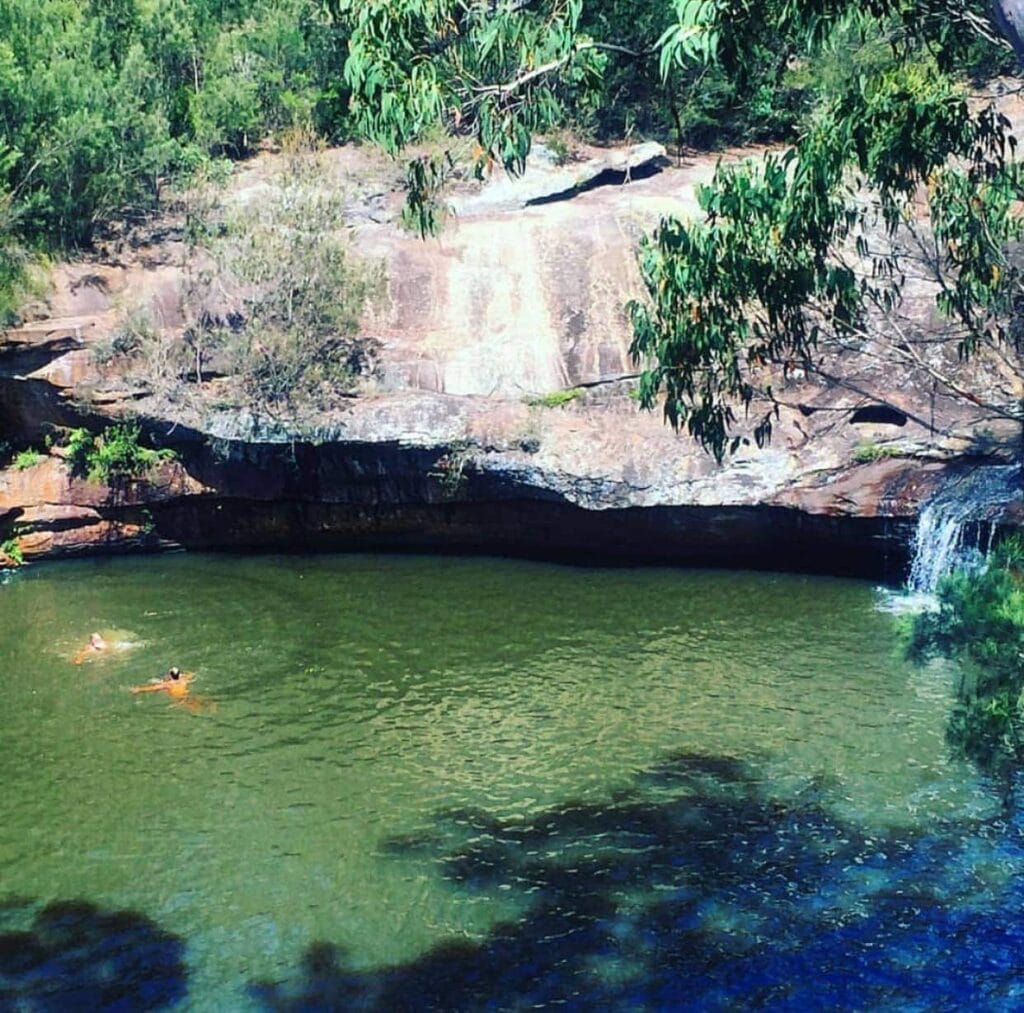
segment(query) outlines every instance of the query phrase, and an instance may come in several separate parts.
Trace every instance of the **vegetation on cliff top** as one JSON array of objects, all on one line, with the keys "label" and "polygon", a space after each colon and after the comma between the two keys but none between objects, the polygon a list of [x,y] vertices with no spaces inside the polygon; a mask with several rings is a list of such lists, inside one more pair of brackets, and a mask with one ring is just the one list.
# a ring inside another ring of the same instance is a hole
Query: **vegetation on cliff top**
[{"label": "vegetation on cliff top", "polygon": [[[557,123],[586,96],[597,97],[623,64],[648,74],[671,98],[669,111],[716,81],[726,81],[748,110],[762,108],[762,121],[796,133],[791,147],[744,164],[722,165],[699,196],[703,219],[693,223],[666,217],[639,253],[648,297],[632,304],[633,355],[644,368],[639,399],[647,408],[661,404],[671,425],[685,429],[719,459],[751,438],[764,443],[779,408],[772,383],[795,372],[835,383],[825,352],[864,351],[918,373],[948,394],[978,402],[981,395],[957,382],[955,362],[983,352],[1002,357],[1019,378],[1021,271],[1012,252],[1024,234],[1017,204],[1024,192],[1008,121],[991,103],[970,101],[964,78],[1008,66],[1012,58],[1005,39],[983,4],[949,5],[931,0],[806,0],[752,4],[744,0],[681,0],[660,6],[660,17],[636,17],[626,35],[590,33],[612,27],[580,0],[488,5],[407,0],[399,4],[363,4],[355,15],[346,70],[357,130],[393,152],[419,137],[426,126],[445,125],[455,148],[465,134],[474,138],[478,175],[498,161],[513,173],[522,170],[532,134]],[[424,232],[434,227],[428,193],[446,177],[450,161],[437,157],[410,162],[409,187]],[[946,327],[923,337],[902,304],[908,274],[930,286]],[[982,401],[991,415],[1019,420],[1022,408],[1011,390]]]},{"label": "vegetation on cliff top", "polygon": [[[351,36],[364,17],[361,7],[392,8],[397,15],[403,5],[359,5],[333,0],[0,0],[0,325],[12,321],[29,287],[32,257],[88,245],[116,219],[137,217],[156,207],[170,180],[191,173],[210,157],[244,158],[269,137],[298,127],[333,142],[349,138],[365,117],[362,106],[351,111],[344,70]],[[785,128],[786,117],[765,119],[762,109],[748,108],[738,87],[701,88],[700,99],[668,89],[643,69],[625,63],[594,83],[599,91],[565,90],[561,120],[604,136],[640,131],[712,140],[720,129],[732,137],[764,135],[769,122]],[[590,20],[627,40],[662,31],[669,7],[660,0],[624,5],[617,0],[602,0],[587,7]]]},{"label": "vegetation on cliff top", "polygon": [[[1007,121],[989,105],[970,101],[963,82],[1011,67],[1009,19],[995,24],[981,0],[955,6],[940,0],[659,0],[532,0],[353,3],[348,0],[88,0],[0,0],[0,312],[10,318],[33,254],[89,244],[113,219],[144,213],[158,202],[168,181],[217,156],[244,157],[267,136],[298,127],[329,138],[366,137],[393,153],[428,136],[439,153],[409,162],[410,219],[424,232],[438,225],[436,190],[463,157],[483,176],[497,163],[521,171],[534,133],[573,125],[599,136],[652,134],[683,143],[784,138],[792,145],[757,162],[722,166],[700,196],[703,219],[693,224],[668,217],[640,249],[647,298],[632,305],[633,354],[644,369],[639,395],[720,458],[749,438],[767,440],[778,405],[772,385],[781,372],[830,378],[823,352],[867,347],[957,396],[978,399],[912,330],[901,303],[907,273],[924,271],[949,326],[937,336],[964,357],[1018,350],[1022,274],[1011,252],[1024,236],[1016,204],[1024,194]],[[1018,419],[1020,405],[999,396],[984,403],[991,414]]]},{"label": "vegetation on cliff top", "polygon": [[168,181],[212,156],[242,157],[252,152],[268,134],[296,125],[309,126],[333,140],[345,137],[347,96],[340,75],[348,36],[337,16],[316,0],[0,0],[0,324],[12,317],[32,254],[87,245],[114,219],[143,214],[156,206]]}]

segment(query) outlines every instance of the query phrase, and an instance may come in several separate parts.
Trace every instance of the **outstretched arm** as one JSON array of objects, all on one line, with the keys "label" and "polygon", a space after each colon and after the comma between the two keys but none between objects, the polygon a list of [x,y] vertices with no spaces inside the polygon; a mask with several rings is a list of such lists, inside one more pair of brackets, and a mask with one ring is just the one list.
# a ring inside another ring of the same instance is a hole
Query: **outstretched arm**
[{"label": "outstretched arm", "polygon": [[151,683],[146,685],[133,687],[130,690],[132,694],[146,693],[151,692],[165,691],[166,687],[165,683],[161,681],[162,682]]}]

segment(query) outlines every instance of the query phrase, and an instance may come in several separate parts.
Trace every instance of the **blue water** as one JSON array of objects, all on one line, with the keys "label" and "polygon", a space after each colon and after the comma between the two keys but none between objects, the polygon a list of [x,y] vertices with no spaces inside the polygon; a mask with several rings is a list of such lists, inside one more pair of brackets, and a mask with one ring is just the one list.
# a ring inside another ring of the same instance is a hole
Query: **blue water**
[{"label": "blue water", "polygon": [[[1022,1007],[1024,827],[995,788],[947,755],[943,733],[951,670],[910,668],[902,659],[892,617],[877,610],[872,588],[859,582],[767,574],[582,569],[476,559],[182,556],[37,568],[0,588],[0,768],[5,788],[0,840],[0,1009],[402,1010],[1015,1009]],[[126,692],[171,663],[197,672],[195,709]],[[121,647],[75,666],[74,652],[95,628]]]}]

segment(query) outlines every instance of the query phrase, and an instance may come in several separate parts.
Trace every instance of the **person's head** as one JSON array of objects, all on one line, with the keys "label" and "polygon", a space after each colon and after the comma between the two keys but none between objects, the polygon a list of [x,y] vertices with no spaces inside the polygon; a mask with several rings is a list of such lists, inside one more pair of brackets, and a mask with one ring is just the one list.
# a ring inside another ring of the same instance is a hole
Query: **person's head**
[{"label": "person's head", "polygon": [[99,632],[93,632],[90,636],[90,646],[97,648],[101,648],[105,646],[105,641]]},{"label": "person's head", "polygon": [[168,677],[174,680],[178,680],[181,676],[181,672],[179,668],[175,667],[171,667],[167,673]]}]

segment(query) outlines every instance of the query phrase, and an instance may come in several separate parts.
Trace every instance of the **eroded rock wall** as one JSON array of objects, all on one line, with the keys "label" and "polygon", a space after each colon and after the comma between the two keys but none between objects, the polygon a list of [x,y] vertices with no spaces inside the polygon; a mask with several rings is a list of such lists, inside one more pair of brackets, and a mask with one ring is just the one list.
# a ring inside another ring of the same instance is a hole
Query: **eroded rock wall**
[{"label": "eroded rock wall", "polygon": [[[695,184],[709,176],[711,163],[677,167],[658,164],[644,178],[621,177],[568,198],[540,204],[474,195],[440,238],[422,243],[386,219],[355,224],[361,253],[386,263],[389,294],[366,327],[382,343],[378,377],[330,412],[269,418],[218,405],[216,397],[178,399],[134,381],[124,364],[101,354],[128,308],[142,303],[168,331],[181,326],[182,248],[172,240],[57,269],[49,313],[0,341],[0,440],[39,448],[63,428],[135,418],[153,444],[174,448],[179,460],[143,478],[107,487],[72,475],[57,449],[34,467],[0,471],[0,542],[13,537],[28,561],[79,553],[190,547],[408,548],[503,552],[599,561],[683,562],[897,576],[904,565],[917,511],[951,473],[1021,458],[1019,427],[994,422],[977,406],[943,397],[870,355],[848,357],[845,386],[789,378],[769,447],[746,447],[721,466],[630,398],[629,328],[622,305],[640,290],[634,243],[666,213],[692,213]],[[260,193],[269,169],[260,160],[239,172],[238,194]],[[1002,511],[1004,523],[1024,522],[1019,502]],[[886,389],[886,411],[875,411],[870,389]],[[581,384],[564,404],[543,396]],[[344,180],[345,153],[335,153],[337,175]],[[1003,382],[979,372],[972,383]]]}]

